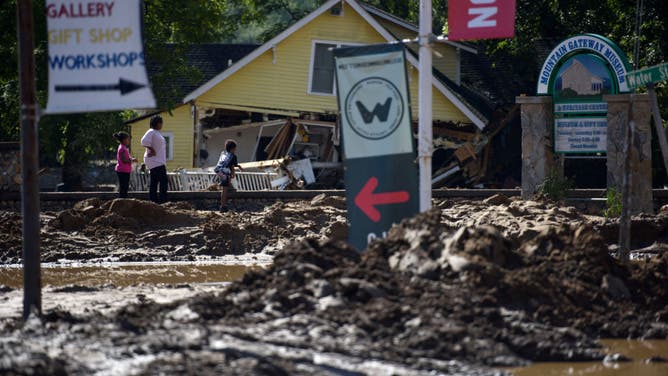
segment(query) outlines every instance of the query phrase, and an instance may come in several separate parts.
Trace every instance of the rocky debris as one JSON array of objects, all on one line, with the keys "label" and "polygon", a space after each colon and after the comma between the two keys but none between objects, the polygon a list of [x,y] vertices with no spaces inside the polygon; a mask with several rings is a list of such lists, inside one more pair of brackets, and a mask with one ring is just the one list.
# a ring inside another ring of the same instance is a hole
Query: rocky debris
[{"label": "rocky debris", "polygon": [[668,359],[665,358],[660,356],[653,356],[643,360],[645,361],[642,362],[649,364],[650,363],[667,363],[668,361]]},{"label": "rocky debris", "polygon": [[[89,199],[76,204],[72,209],[54,213],[43,213],[41,241],[43,262],[55,262],[62,260],[110,260],[133,261],[189,260],[241,253],[261,253],[273,255],[290,241],[308,238],[345,240],[348,236],[345,198],[320,195],[308,202],[279,202],[266,206],[246,202],[233,211],[225,213],[194,210],[191,204],[181,202],[158,205],[145,201],[129,199],[120,199],[104,202],[98,199]],[[470,201],[441,201],[436,204],[441,210],[440,220],[444,231],[488,226],[485,236],[489,242],[501,236],[511,246],[516,247],[541,234],[552,231],[571,231],[561,225],[567,224],[571,230],[587,225],[601,235],[610,252],[614,251],[618,236],[618,223],[616,219],[585,215],[570,207],[563,207],[548,202],[528,201],[496,195],[482,202]],[[632,217],[632,255],[643,258],[665,253],[668,246],[668,211],[652,216],[645,215]],[[21,263],[21,217],[19,213],[0,211],[0,263]],[[525,245],[523,252],[546,252],[544,246]],[[463,260],[458,254],[443,255],[453,263]],[[422,273],[430,274],[434,269],[434,263],[426,263]],[[459,236],[471,236],[466,231]]]},{"label": "rocky debris", "polygon": [[629,299],[631,296],[629,290],[621,279],[610,274],[606,274],[602,279],[601,288],[608,296],[614,300],[620,300]]},{"label": "rocky debris", "polygon": [[[203,237],[210,240],[219,232],[228,241],[259,237],[260,228],[273,227],[283,236],[303,236],[277,253],[272,267],[252,271],[226,289],[168,303],[158,303],[146,297],[108,314],[69,315],[59,312],[45,315],[43,329],[34,341],[26,342],[21,330],[6,324],[0,343],[0,371],[27,370],[59,367],[70,373],[93,373],[103,368],[93,360],[106,357],[131,368],[118,368],[125,371],[178,373],[193,370],[207,375],[239,367],[240,373],[293,374],[495,374],[489,367],[524,365],[532,361],[605,361],[598,338],[668,338],[668,253],[622,265],[608,253],[608,245],[593,221],[573,210],[543,203],[512,201],[507,205],[490,206],[472,202],[450,203],[402,222],[390,230],[387,238],[374,242],[362,255],[343,242],[309,235],[311,230],[302,227],[305,220],[316,222],[343,214],[332,206],[274,204],[250,219],[235,215],[235,224],[217,221],[218,213],[208,213],[201,222],[208,225]],[[18,354],[34,353],[37,361],[26,363]],[[624,356],[606,358],[609,364],[624,361]],[[92,351],[90,358],[77,358],[81,350]],[[41,359],[39,354],[48,354],[53,364]]]},{"label": "rocky debris", "polygon": [[[345,216],[345,199],[336,197],[323,197],[312,204],[306,202],[278,203],[265,207],[254,205],[224,214],[208,211],[197,211],[189,203],[170,203],[158,205],[151,202],[133,199],[118,199],[104,202],[98,199],[90,199],[77,203],[72,209],[42,215],[43,229],[41,235],[42,261],[55,262],[62,260],[102,260],[137,261],[188,260],[246,253],[274,254],[286,244],[285,239],[322,238],[347,239],[348,229]],[[21,214],[0,211],[0,263],[20,263],[22,254],[21,243]]]},{"label": "rocky debris", "polygon": [[496,194],[494,195],[489,197],[483,200],[484,203],[491,205],[505,205],[509,203],[510,203],[510,199],[506,196],[502,194]]},{"label": "rocky debris", "polygon": [[630,362],[633,360],[622,354],[618,353],[615,353],[611,354],[607,354],[603,360],[603,364],[607,365],[611,365],[617,363],[625,363]]}]

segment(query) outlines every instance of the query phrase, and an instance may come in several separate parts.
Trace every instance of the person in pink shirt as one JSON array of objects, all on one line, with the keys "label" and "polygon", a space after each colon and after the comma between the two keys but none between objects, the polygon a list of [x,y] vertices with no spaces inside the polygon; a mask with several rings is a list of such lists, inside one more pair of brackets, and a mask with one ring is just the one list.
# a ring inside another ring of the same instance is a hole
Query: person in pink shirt
[{"label": "person in pink shirt", "polygon": [[132,170],[132,162],[137,162],[136,158],[131,157],[128,147],[132,137],[126,132],[119,132],[113,135],[120,142],[117,151],[117,163],[115,167],[115,170],[118,176],[119,184],[119,198],[127,198],[129,184],[130,174]]}]

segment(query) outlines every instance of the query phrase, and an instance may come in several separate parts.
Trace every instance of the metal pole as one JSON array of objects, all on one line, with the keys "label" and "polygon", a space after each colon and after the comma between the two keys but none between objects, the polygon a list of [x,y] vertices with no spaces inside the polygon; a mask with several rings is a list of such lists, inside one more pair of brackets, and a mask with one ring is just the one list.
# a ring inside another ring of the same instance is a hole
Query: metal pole
[{"label": "metal pole", "polygon": [[27,319],[32,311],[41,316],[41,282],[40,259],[39,185],[38,178],[38,111],[36,101],[35,72],[33,26],[33,13],[32,0],[18,0],[17,5],[18,43],[19,59],[18,63],[20,86],[21,147],[22,175],[22,213],[24,280],[23,318]]},{"label": "metal pole", "polygon": [[432,188],[432,153],[433,149],[432,110],[432,54],[431,50],[432,24],[432,7],[431,0],[420,0],[419,40],[419,120],[418,143],[419,176],[420,202],[420,211],[425,212],[431,208]]},{"label": "metal pole", "polygon": [[631,99],[627,119],[627,128],[625,133],[624,154],[624,171],[622,183],[622,210],[619,223],[619,258],[622,263],[628,263],[630,254],[631,206],[631,194],[630,189],[632,182],[632,178],[633,174],[631,168],[632,147],[634,140],[634,104],[635,94],[630,94]]},{"label": "metal pole", "polygon": [[661,151],[663,157],[664,167],[668,174],[668,142],[667,138],[666,130],[663,126],[656,93],[654,87],[654,82],[647,85],[648,93],[652,109],[652,115]]}]

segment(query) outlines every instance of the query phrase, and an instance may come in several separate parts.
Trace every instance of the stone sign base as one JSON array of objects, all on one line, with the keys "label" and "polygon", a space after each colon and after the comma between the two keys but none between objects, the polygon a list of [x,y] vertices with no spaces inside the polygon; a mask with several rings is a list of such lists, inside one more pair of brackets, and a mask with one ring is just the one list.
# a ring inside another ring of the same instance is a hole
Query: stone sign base
[{"label": "stone sign base", "polygon": [[[651,161],[651,134],[650,121],[651,115],[649,97],[645,94],[604,95],[604,100],[608,103],[607,126],[607,186],[614,189],[621,194],[624,174],[625,148],[625,131],[630,123],[634,128],[634,137],[630,148],[631,154],[630,166],[631,174],[631,214],[653,213]],[[554,153],[554,122],[552,96],[518,96],[515,102],[521,105],[522,137],[522,180],[521,191],[523,199],[530,199],[535,195],[539,187],[551,173],[555,172],[563,176],[563,165],[560,160],[560,155]]]}]

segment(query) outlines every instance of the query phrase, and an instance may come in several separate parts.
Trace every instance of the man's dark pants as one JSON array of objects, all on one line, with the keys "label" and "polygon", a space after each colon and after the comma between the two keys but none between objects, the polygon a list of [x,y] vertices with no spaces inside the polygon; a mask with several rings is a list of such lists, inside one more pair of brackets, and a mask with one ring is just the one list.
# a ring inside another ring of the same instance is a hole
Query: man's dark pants
[{"label": "man's dark pants", "polygon": [[[163,165],[150,169],[150,175],[149,196],[150,200],[157,203],[163,203],[167,201],[168,180],[167,175],[166,167],[167,166]],[[158,185],[160,185],[159,194],[158,193]]]}]

